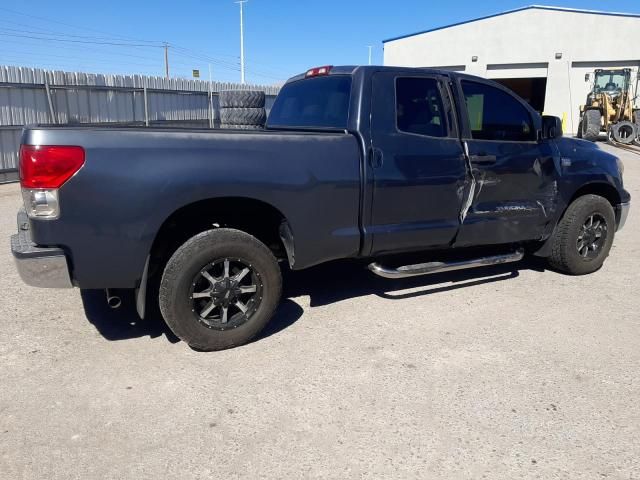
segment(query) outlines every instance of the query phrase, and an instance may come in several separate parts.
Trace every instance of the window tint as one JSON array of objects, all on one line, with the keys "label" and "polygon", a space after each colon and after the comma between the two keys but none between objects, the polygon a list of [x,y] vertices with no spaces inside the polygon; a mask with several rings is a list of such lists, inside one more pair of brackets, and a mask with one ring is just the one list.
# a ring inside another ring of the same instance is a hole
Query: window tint
[{"label": "window tint", "polygon": [[507,141],[530,141],[536,138],[530,114],[524,106],[511,95],[497,88],[488,85],[466,81],[461,81],[469,117],[469,125],[473,139]]},{"label": "window tint", "polygon": [[405,132],[436,137],[447,137],[447,132],[442,99],[439,92],[437,80],[429,78],[396,78],[396,104],[397,126],[398,130]]},{"label": "window tint", "polygon": [[268,127],[326,127],[343,129],[347,127],[351,85],[351,77],[335,75],[301,80],[285,85],[279,94],[270,112],[268,123]]}]

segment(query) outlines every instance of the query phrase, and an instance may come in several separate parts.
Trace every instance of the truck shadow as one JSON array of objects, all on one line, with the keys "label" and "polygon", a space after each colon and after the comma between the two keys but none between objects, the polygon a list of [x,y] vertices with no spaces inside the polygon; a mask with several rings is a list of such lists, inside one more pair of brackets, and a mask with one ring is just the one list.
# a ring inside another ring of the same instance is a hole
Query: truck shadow
[{"label": "truck shadow", "polygon": [[[456,289],[509,280],[518,277],[520,270],[544,271],[544,262],[535,258],[527,258],[518,263],[441,273],[419,277],[391,280],[377,277],[367,270],[364,264],[352,261],[338,261],[300,271],[283,270],[283,299],[274,317],[265,329],[254,341],[259,341],[286,329],[302,317],[304,310],[293,298],[308,295],[310,307],[322,306],[362,296],[373,295],[392,300],[399,300],[448,292]],[[169,342],[176,343],[180,341],[169,329],[157,308],[148,312],[144,321],[137,316],[133,291],[119,291],[123,306],[114,310],[107,305],[104,290],[82,290],[81,294],[86,316],[104,338],[110,341],[115,341],[146,337],[154,338],[165,336]]]},{"label": "truck shadow", "polygon": [[528,270],[545,271],[544,261],[535,257],[527,257],[522,262],[499,265],[391,280],[375,276],[362,263],[345,261],[333,262],[302,271],[294,271],[288,270],[283,273],[284,290],[283,297],[292,298],[309,295],[311,307],[321,306],[361,296],[373,295],[392,300],[399,300],[447,292],[457,289],[504,281],[519,277],[519,270]]},{"label": "truck shadow", "polygon": [[150,315],[142,321],[136,312],[134,295],[132,291],[117,291],[123,302],[119,309],[111,309],[107,304],[104,290],[81,290],[81,295],[86,317],[104,338],[111,341],[123,340],[144,337],[156,338],[165,335],[172,344],[179,341],[159,315]]},{"label": "truck shadow", "polygon": [[[81,290],[81,295],[86,317],[104,338],[110,341],[117,341],[145,337],[156,338],[164,335],[170,343],[176,343],[180,341],[168,327],[161,315],[159,309],[152,309],[145,315],[145,319],[140,319],[136,311],[133,292],[127,291],[117,291],[122,300],[122,305],[117,309],[111,309],[107,304],[104,290]],[[279,306],[274,318],[254,341],[260,340],[275,334],[288,327],[302,316],[304,310],[292,300],[284,299]]]}]

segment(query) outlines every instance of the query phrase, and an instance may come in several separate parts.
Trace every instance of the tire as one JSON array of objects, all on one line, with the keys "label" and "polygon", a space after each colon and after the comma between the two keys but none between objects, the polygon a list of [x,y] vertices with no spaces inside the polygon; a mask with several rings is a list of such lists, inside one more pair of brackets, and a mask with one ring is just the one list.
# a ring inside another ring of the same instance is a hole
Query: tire
[{"label": "tire", "polygon": [[262,130],[264,127],[260,125],[243,125],[225,124],[221,124],[220,127],[222,129],[244,130]]},{"label": "tire", "polygon": [[[261,331],[272,317],[279,303],[281,292],[281,271],[271,251],[253,236],[239,230],[221,228],[203,232],[194,236],[177,249],[166,265],[160,284],[159,297],[160,310],[167,324],[174,334],[195,349],[203,351],[221,350],[247,343]],[[252,292],[240,293],[240,286]],[[209,302],[218,304],[208,311]],[[211,281],[202,273],[207,271]],[[240,278],[236,285],[234,279]],[[242,275],[243,270],[250,270]],[[244,311],[238,305],[239,301]]]},{"label": "tire", "polygon": [[263,126],[266,121],[266,112],[264,108],[222,108],[220,111],[220,119],[222,124]]},{"label": "tire", "polygon": [[[596,271],[601,267],[609,253],[612,245],[616,228],[614,211],[612,206],[605,198],[595,195],[584,195],[573,201],[568,207],[553,233],[551,254],[548,260],[551,266],[560,271],[572,275],[585,275]],[[593,218],[592,226],[601,221],[600,237],[594,237],[594,231],[583,232],[583,226],[589,222],[589,218]],[[597,250],[592,251],[587,244],[592,239],[599,244]],[[581,242],[580,235],[583,239],[588,233],[587,242]],[[580,250],[580,245],[587,245]],[[586,248],[587,255],[584,254]]]},{"label": "tire", "polygon": [[613,137],[617,142],[628,145],[633,143],[636,139],[638,134],[638,126],[634,123],[624,121],[616,124],[611,127],[611,130]]},{"label": "tire", "polygon": [[583,138],[582,133],[583,124],[582,120],[580,120],[578,125],[577,134],[576,132],[576,137],[580,139]]},{"label": "tire", "polygon": [[585,110],[582,121],[582,138],[589,141],[595,142],[598,138],[600,134],[601,128],[601,115],[599,110]]},{"label": "tire", "polygon": [[265,92],[261,91],[243,90],[228,90],[219,92],[219,106],[222,108],[264,108],[265,104]]}]

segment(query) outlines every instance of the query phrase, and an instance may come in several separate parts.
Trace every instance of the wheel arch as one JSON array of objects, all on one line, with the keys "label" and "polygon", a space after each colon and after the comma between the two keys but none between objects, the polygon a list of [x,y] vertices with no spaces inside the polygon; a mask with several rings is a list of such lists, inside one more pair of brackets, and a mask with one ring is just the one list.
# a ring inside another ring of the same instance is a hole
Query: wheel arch
[{"label": "wheel arch", "polygon": [[139,315],[144,319],[148,281],[156,282],[166,263],[180,245],[193,236],[209,229],[219,227],[234,228],[253,235],[271,250],[276,258],[285,259],[291,266],[294,256],[293,229],[280,209],[264,201],[249,197],[239,196],[226,196],[203,199],[183,205],[167,215],[156,233],[150,248],[139,287],[136,291],[136,304]]},{"label": "wheel arch", "polygon": [[565,208],[565,212],[567,207],[579,197],[590,194],[597,195],[607,199],[614,209],[614,211],[616,207],[621,201],[621,197],[616,187],[609,183],[602,181],[595,181],[582,185],[576,189],[572,196],[570,198]]},{"label": "wheel arch", "polygon": [[557,219],[553,230],[548,238],[541,244],[540,248],[532,253],[537,256],[544,257],[549,256],[551,249],[553,237],[558,224],[564,216],[569,206],[578,198],[585,195],[597,195],[606,199],[612,206],[616,220],[616,223],[620,221],[617,206],[621,201],[620,195],[616,187],[604,181],[594,181],[582,185],[576,189],[568,200],[561,213]]},{"label": "wheel arch", "polygon": [[[162,248],[166,249],[168,239],[169,249],[166,253],[170,256],[176,248],[194,235],[211,228],[222,227],[233,228],[244,231],[256,237],[271,249],[277,258],[286,252],[280,235],[281,225],[286,224],[291,233],[291,227],[281,210],[267,202],[254,198],[242,196],[226,196],[203,199],[182,206],[168,215],[162,223],[156,234],[150,250],[150,255],[158,254]],[[176,244],[174,249],[170,244]]]}]

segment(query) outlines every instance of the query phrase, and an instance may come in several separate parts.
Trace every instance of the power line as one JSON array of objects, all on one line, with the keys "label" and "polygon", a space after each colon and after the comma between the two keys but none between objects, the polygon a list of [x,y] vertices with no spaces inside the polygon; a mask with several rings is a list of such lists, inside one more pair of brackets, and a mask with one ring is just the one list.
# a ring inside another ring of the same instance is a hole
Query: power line
[{"label": "power line", "polygon": [[[103,31],[79,26],[13,10],[0,6],[0,10],[41,21],[94,32],[110,36],[100,36],[78,35],[66,32],[61,32],[4,19],[0,19],[0,22],[26,27],[30,30],[12,28],[0,25],[0,37],[5,37],[4,43],[12,43],[11,38],[37,42],[57,42],[67,44],[67,49],[78,48],[76,49],[88,48],[81,45],[92,45],[91,49],[103,47],[124,47],[140,49],[158,49],[163,48],[167,54],[170,47],[174,55],[215,64],[220,69],[231,71],[240,71],[243,78],[244,72],[249,71],[256,76],[278,80],[282,80],[287,75],[280,75],[274,71],[270,72],[252,67],[246,68],[243,50],[241,54],[240,65],[236,62],[213,56],[170,43],[151,40],[143,40],[130,37],[114,35]],[[153,61],[158,57],[153,58],[121,52],[102,52],[102,55],[125,56]],[[165,74],[167,73],[168,59],[165,55]],[[173,64],[192,65],[173,60]],[[238,58],[232,55],[219,54],[228,58]],[[259,62],[250,62],[251,66]],[[241,0],[243,4],[248,0]]]},{"label": "power line", "polygon": [[[0,23],[8,23],[12,25],[18,26],[23,28],[18,29],[5,26],[0,26],[0,28],[13,32],[23,33],[29,33],[39,35],[48,35],[60,37],[70,37],[80,39],[98,41],[114,41],[120,43],[126,43],[131,45],[135,45],[135,43],[116,37],[93,36],[83,35],[78,35],[65,32],[61,32],[26,24],[16,22],[8,21],[4,19],[0,19]],[[161,46],[161,42],[142,40],[136,43],[144,43],[151,47]],[[24,26],[28,29],[34,29],[32,30],[25,30]]]},{"label": "power line", "polygon": [[[75,25],[60,21],[31,14],[28,14],[14,10],[3,7],[0,7],[0,10],[8,12],[17,15],[35,19],[49,23],[54,23],[73,28],[103,34],[110,35],[110,33],[103,31],[86,27]],[[124,36],[118,36],[123,39],[133,40],[139,42],[144,42],[147,40],[142,40],[130,37]]]},{"label": "power line", "polygon": [[110,42],[102,41],[80,40],[72,39],[65,39],[48,37],[44,37],[31,35],[25,35],[14,33],[0,33],[1,36],[6,36],[22,38],[39,39],[39,40],[52,41],[72,43],[91,44],[101,45],[122,46],[130,47],[131,46],[141,47],[156,48],[162,48],[162,46],[155,46],[143,44],[123,43]]}]

